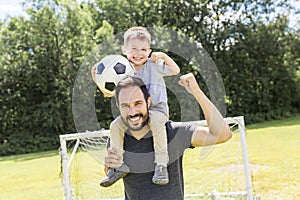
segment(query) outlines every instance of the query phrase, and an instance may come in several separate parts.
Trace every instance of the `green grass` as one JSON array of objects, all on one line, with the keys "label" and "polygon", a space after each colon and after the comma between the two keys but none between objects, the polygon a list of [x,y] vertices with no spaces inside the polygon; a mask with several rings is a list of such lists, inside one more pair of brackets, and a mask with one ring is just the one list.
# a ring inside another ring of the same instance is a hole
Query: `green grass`
[{"label": "green grass", "polygon": [[263,168],[254,173],[253,176],[254,190],[259,193],[265,198],[262,199],[288,199],[286,200],[300,199],[300,120],[300,116],[284,120],[268,122],[249,126],[247,132],[248,136],[249,154],[251,163],[262,166]]},{"label": "green grass", "polygon": [[[255,193],[260,195],[262,200],[293,200],[300,199],[300,114],[299,116],[278,121],[266,122],[247,126],[247,139],[249,156],[251,163],[251,173],[253,180],[253,189]],[[57,151],[38,153],[14,156],[0,157],[0,199],[19,200],[50,200],[63,199],[63,190],[59,176],[60,172],[60,157]],[[224,182],[230,185],[237,180],[232,180],[231,175],[237,174],[240,166],[235,166],[231,164],[236,162],[237,156],[230,156],[231,153],[236,154],[236,151],[222,153],[233,146],[238,145],[237,138],[233,138],[230,143],[219,145],[217,148],[207,149],[210,150],[205,159],[199,157],[206,155],[203,149],[192,150],[188,150],[184,158],[185,168],[185,181],[186,193],[200,193],[204,184],[210,180],[215,179],[220,182]],[[123,188],[121,182],[109,188],[101,188],[97,185],[102,176],[103,178],[102,165],[98,163],[86,153],[78,153],[70,170],[74,175],[72,181],[77,183],[74,189],[81,192],[76,193],[77,199],[96,199],[104,196],[111,197],[116,197],[122,195]],[[219,186],[215,186],[211,189],[228,190]]]},{"label": "green grass", "polygon": [[13,200],[22,199],[27,200],[54,199],[62,199],[62,190],[59,177],[60,167],[60,163],[58,155],[56,152],[45,152],[41,153],[4,157],[0,157],[0,199],[6,199]]}]

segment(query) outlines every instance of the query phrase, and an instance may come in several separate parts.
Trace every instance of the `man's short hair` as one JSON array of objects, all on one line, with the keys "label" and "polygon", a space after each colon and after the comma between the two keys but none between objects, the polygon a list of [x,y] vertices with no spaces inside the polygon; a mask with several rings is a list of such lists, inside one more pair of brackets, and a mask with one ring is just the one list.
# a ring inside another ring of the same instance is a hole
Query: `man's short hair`
[{"label": "man's short hair", "polygon": [[115,89],[115,96],[116,102],[119,106],[119,94],[122,88],[127,88],[132,86],[136,86],[140,88],[144,96],[146,103],[150,95],[142,79],[136,77],[128,76],[121,80],[120,80]]},{"label": "man's short hair", "polygon": [[124,33],[124,45],[126,45],[130,39],[133,39],[146,40],[150,45],[151,41],[151,36],[147,29],[144,27],[139,26],[135,26],[130,28]]}]

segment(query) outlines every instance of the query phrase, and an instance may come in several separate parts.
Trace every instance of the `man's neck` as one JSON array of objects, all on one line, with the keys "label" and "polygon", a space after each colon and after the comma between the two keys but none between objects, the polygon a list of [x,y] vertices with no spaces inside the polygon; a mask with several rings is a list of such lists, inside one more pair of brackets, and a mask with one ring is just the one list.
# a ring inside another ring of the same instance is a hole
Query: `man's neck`
[{"label": "man's neck", "polygon": [[137,131],[129,130],[130,134],[138,140],[139,140],[145,136],[150,130],[150,129],[149,125],[145,125],[141,130]]}]

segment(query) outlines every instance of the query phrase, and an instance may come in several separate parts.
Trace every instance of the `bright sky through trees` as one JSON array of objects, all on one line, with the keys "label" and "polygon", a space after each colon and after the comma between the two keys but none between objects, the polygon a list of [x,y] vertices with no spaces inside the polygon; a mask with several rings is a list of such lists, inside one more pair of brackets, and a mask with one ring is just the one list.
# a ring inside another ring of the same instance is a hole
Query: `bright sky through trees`
[{"label": "bright sky through trees", "polygon": [[[22,0],[1,0],[0,5],[0,19],[4,19],[7,15],[12,16],[26,15],[26,12],[23,11],[22,8],[21,4]],[[290,23],[291,27],[298,28],[300,28],[299,22],[300,18],[300,5],[298,1],[299,0],[293,0],[290,2],[295,11],[288,13],[290,19]],[[275,11],[280,12],[285,12],[280,8],[279,8]]]}]

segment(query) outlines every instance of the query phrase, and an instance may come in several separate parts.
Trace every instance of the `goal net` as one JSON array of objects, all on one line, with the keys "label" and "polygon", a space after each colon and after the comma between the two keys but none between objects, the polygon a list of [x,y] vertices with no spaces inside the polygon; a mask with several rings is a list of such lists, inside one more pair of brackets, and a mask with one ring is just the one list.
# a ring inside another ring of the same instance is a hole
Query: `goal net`
[{"label": "goal net", "polygon": [[[205,147],[198,148],[191,150],[187,150],[183,158],[184,167],[185,195],[185,199],[248,199],[246,200],[258,199],[253,196],[250,166],[249,164],[244,119],[241,115],[240,117],[224,118],[230,126],[233,132],[233,137],[227,143]],[[109,130],[102,130],[90,132],[60,135],[60,140],[61,146],[60,150],[61,160],[62,184],[64,189],[64,200],[86,200],[93,199],[97,200],[120,199],[124,199],[124,193],[123,182],[119,181],[115,184],[107,188],[99,186],[100,180],[105,177],[104,168],[104,159],[106,152],[106,144],[109,134]],[[199,125],[206,126],[206,121],[204,120],[191,122]]]}]

